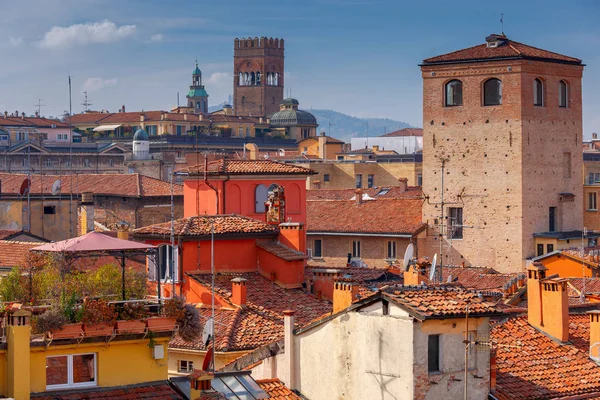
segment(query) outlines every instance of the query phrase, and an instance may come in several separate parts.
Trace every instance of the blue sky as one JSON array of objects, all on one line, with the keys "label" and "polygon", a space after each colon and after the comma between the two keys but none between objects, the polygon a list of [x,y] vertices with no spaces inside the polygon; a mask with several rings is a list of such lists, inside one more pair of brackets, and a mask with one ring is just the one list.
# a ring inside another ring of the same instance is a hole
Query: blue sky
[{"label": "blue sky", "polygon": [[286,40],[286,92],[299,99],[302,108],[329,108],[359,117],[388,117],[418,126],[422,124],[420,61],[425,58],[481,43],[488,34],[500,32],[500,12],[504,13],[504,31],[514,40],[583,59],[587,66],[584,72],[584,136],[600,129],[600,2],[594,0],[569,2],[549,0],[542,2],[509,1],[497,2],[475,1],[453,2],[444,1],[342,0],[217,1],[101,0],[0,0],[0,110],[33,112],[40,97],[45,115],[58,115],[68,108],[67,74],[73,76],[73,112],[82,111],[83,91],[87,90],[93,108],[114,111],[123,104],[130,110],[168,109],[176,104],[178,91],[183,100],[191,79],[194,61],[198,58],[211,105],[224,102],[232,91],[232,58],[234,37],[261,36],[281,37]]}]

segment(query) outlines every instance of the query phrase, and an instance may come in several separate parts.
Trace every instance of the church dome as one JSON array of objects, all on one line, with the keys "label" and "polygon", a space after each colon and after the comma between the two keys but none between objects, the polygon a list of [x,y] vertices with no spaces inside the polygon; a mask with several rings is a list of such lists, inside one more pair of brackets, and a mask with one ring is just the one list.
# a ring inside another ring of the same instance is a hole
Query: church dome
[{"label": "church dome", "polygon": [[133,137],[133,140],[136,141],[148,141],[149,139],[149,138],[146,132],[142,129],[138,129],[135,133]]},{"label": "church dome", "polygon": [[293,98],[287,98],[281,101],[280,105],[293,105],[298,106],[299,104],[298,100]]},{"label": "church dome", "polygon": [[307,125],[318,126],[317,121],[315,117],[310,113],[305,111],[294,109],[284,109],[271,115],[270,120],[271,125],[275,127],[283,127],[301,125]]}]

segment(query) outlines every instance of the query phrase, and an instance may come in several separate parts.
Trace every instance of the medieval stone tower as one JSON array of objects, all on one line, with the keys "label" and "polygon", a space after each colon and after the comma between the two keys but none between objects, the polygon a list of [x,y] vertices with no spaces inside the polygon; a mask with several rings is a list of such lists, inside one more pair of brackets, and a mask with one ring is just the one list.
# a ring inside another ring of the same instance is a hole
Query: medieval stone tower
[{"label": "medieval stone tower", "polygon": [[234,111],[236,115],[245,116],[267,116],[279,110],[279,105],[283,99],[284,75],[284,39],[263,38],[234,39]]},{"label": "medieval stone tower", "polygon": [[490,35],[484,44],[424,60],[421,66],[423,81],[423,126],[424,130],[423,191],[426,200],[423,207],[423,221],[428,224],[429,232],[425,253],[430,256],[439,251],[439,227],[444,226],[442,242],[444,264],[486,265],[505,272],[522,270],[526,259],[535,255],[534,234],[582,229],[583,219],[582,161],[581,150],[582,133],[581,82],[583,67],[581,60],[514,42],[503,35]]}]

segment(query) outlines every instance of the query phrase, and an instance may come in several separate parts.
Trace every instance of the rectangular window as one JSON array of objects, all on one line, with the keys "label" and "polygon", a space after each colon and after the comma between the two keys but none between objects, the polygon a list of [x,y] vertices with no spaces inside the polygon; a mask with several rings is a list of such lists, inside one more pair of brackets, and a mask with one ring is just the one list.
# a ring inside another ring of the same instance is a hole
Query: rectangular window
[{"label": "rectangular window", "polygon": [[91,160],[87,159],[82,160],[84,161],[84,167],[90,167],[90,161]]},{"label": "rectangular window", "polygon": [[544,253],[544,245],[542,244],[537,244],[537,256],[542,256]]},{"label": "rectangular window", "polygon": [[242,137],[243,135],[243,127],[238,127],[238,137]]},{"label": "rectangular window", "polygon": [[146,125],[145,130],[148,135],[157,135],[157,125]]},{"label": "rectangular window", "polygon": [[588,193],[588,210],[593,210],[593,211],[597,210],[597,193],[595,192],[590,192],[592,193]]},{"label": "rectangular window", "polygon": [[549,210],[549,231],[552,232],[556,231],[556,217],[557,207],[550,207]]},{"label": "rectangular window", "polygon": [[181,136],[183,131],[183,127],[181,125],[177,125],[176,128],[176,135]]},{"label": "rectangular window", "polygon": [[65,160],[65,166],[66,168],[70,168],[71,166],[71,161],[72,160],[69,159]]},{"label": "rectangular window", "polygon": [[394,241],[388,241],[387,244],[387,258],[390,259],[396,259],[396,242]]},{"label": "rectangular window", "polygon": [[554,251],[554,245],[552,244],[547,244],[547,253],[550,253]]},{"label": "rectangular window", "polygon": [[52,166],[52,161],[51,159],[47,159],[46,162],[46,166],[47,168],[51,168]]},{"label": "rectangular window", "polygon": [[114,165],[114,161],[113,159],[109,159],[108,161],[108,165],[111,167],[115,166]]},{"label": "rectangular window", "polygon": [[344,156],[337,156],[337,160],[340,161],[344,161]]},{"label": "rectangular window", "polygon": [[368,177],[368,188],[373,188],[374,186],[374,176],[373,174],[369,174]]},{"label": "rectangular window", "polygon": [[362,188],[362,174],[357,174],[355,177],[355,188]]},{"label": "rectangular window", "polygon": [[422,174],[418,174],[417,177],[417,186],[422,186]]},{"label": "rectangular window", "polygon": [[324,174],[323,177],[324,182],[330,182],[330,174]]},{"label": "rectangular window", "polygon": [[82,387],[97,386],[97,379],[96,372],[97,368],[96,359],[96,354],[81,354],[57,356],[52,356],[46,357],[46,385],[47,390],[68,388],[75,387]]},{"label": "rectangular window", "polygon": [[440,372],[440,335],[428,335],[428,372]]},{"label": "rectangular window", "polygon": [[178,360],[178,372],[187,373],[193,372],[194,370],[193,361],[182,360]]},{"label": "rectangular window", "polygon": [[352,242],[352,257],[359,258],[361,257],[361,242],[356,240]]},{"label": "rectangular window", "polygon": [[313,249],[313,257],[316,258],[321,258],[322,256],[322,240],[320,239],[316,239],[314,240]]},{"label": "rectangular window", "polygon": [[44,214],[47,215],[54,215],[56,213],[55,210],[55,206],[44,206]]},{"label": "rectangular window", "polygon": [[454,207],[449,209],[449,232],[448,236],[452,239],[463,239],[463,209],[458,207]]},{"label": "rectangular window", "polygon": [[250,128],[248,127],[246,127],[246,137],[250,137]]}]

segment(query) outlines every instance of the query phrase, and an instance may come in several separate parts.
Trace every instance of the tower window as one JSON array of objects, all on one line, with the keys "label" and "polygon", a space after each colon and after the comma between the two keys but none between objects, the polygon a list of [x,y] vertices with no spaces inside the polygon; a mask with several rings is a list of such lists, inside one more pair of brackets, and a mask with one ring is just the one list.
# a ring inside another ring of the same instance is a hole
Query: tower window
[{"label": "tower window", "polygon": [[460,106],[463,104],[462,95],[462,82],[458,80],[453,80],[445,84],[445,106],[449,107],[452,106]]},{"label": "tower window", "polygon": [[449,237],[452,239],[463,239],[463,209],[459,207],[453,207],[449,209]]},{"label": "tower window", "polygon": [[537,106],[543,106],[544,104],[544,85],[542,81],[538,78],[537,77],[534,81],[534,105]]},{"label": "tower window", "polygon": [[484,102],[484,106],[502,105],[502,82],[496,78],[492,78],[484,82],[483,89],[484,93],[483,98]]},{"label": "tower window", "polygon": [[565,82],[561,80],[559,83],[559,97],[558,95],[559,101],[559,107],[565,108],[568,107],[568,88],[566,82]]},{"label": "tower window", "polygon": [[[549,232],[553,232],[556,231],[556,221],[557,207],[549,207]],[[548,250],[549,253],[553,250]]]}]

